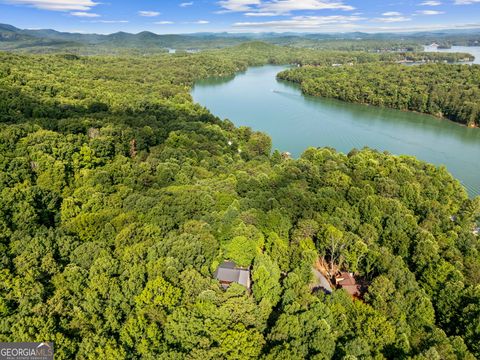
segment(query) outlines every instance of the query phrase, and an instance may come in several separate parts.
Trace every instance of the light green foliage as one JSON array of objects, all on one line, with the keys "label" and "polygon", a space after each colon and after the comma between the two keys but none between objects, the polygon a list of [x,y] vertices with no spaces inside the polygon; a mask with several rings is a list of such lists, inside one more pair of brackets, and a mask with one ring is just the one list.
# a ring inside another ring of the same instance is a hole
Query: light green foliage
[{"label": "light green foliage", "polygon": [[178,308],[169,319],[165,326],[165,335],[167,342],[186,354],[194,358],[204,357],[205,358],[253,359],[259,356],[264,341],[260,332],[253,327],[255,325],[251,321],[255,319],[254,313],[256,307],[247,299],[235,296],[221,300],[215,297],[216,304],[208,300],[204,300],[185,308]]},{"label": "light green foliage", "polygon": [[332,315],[327,306],[319,302],[315,302],[309,310],[303,310],[294,305],[287,306],[268,336],[268,337],[275,345],[267,359],[300,359],[304,358],[327,359],[332,358],[335,347],[336,334],[331,324],[334,322]]},{"label": "light green foliage", "polygon": [[252,274],[253,286],[253,293],[257,302],[259,302],[265,299],[274,307],[280,299],[281,288],[280,277],[280,270],[275,262],[274,263],[268,255],[259,255],[255,260]]},{"label": "light green foliage", "polygon": [[238,266],[242,266],[247,267],[251,265],[254,259],[258,252],[257,245],[255,241],[244,236],[238,236],[229,241],[229,242],[226,246],[226,258],[235,262]]},{"label": "light green foliage", "polygon": [[135,299],[137,306],[142,307],[147,306],[151,306],[163,308],[169,311],[171,311],[179,301],[181,295],[181,291],[171,285],[162,278],[160,277],[148,282],[144,289],[136,299]]},{"label": "light green foliage", "polygon": [[276,260],[278,267],[283,271],[287,271],[289,268],[290,256],[290,252],[289,245],[288,241],[282,239],[275,233],[271,233],[268,237],[266,245],[266,250],[270,257]]}]

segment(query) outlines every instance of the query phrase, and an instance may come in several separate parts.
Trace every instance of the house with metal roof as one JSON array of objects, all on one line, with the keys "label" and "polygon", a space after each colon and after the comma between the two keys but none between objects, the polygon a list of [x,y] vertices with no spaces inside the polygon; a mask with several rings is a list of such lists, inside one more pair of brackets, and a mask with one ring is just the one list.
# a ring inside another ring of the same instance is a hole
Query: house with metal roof
[{"label": "house with metal roof", "polygon": [[250,269],[246,268],[238,267],[234,262],[226,261],[220,265],[214,273],[214,277],[219,281],[224,289],[228,288],[232,283],[237,283],[244,286],[250,291],[251,286]]}]

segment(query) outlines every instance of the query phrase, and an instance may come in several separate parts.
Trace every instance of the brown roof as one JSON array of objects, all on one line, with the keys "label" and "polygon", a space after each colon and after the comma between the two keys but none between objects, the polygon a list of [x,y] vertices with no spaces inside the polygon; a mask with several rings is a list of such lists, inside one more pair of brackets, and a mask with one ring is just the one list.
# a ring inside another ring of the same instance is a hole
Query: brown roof
[{"label": "brown roof", "polygon": [[351,286],[356,286],[356,281],[353,275],[353,274],[346,272],[341,272],[341,274],[335,278],[338,285],[342,287]]},{"label": "brown roof", "polygon": [[352,296],[357,297],[361,295],[360,289],[360,285],[357,284],[355,279],[352,273],[345,272],[341,272],[339,276],[336,277],[336,283],[338,287],[343,289]]}]

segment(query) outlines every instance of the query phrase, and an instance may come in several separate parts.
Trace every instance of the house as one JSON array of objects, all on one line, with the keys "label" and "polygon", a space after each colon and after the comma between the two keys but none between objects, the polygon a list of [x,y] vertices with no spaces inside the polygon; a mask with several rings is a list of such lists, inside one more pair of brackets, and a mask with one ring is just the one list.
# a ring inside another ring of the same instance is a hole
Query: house
[{"label": "house", "polygon": [[214,276],[221,284],[224,289],[228,288],[232,283],[236,283],[245,286],[249,291],[251,287],[250,269],[246,268],[238,267],[234,262],[226,261],[220,265],[215,272]]},{"label": "house", "polygon": [[340,274],[335,277],[335,280],[337,287],[343,289],[353,297],[359,297],[361,296],[360,285],[358,284],[357,283],[353,274],[348,272],[341,272]]},{"label": "house", "polygon": [[289,152],[283,152],[281,153],[282,159],[287,160],[293,159],[292,158],[292,154]]}]

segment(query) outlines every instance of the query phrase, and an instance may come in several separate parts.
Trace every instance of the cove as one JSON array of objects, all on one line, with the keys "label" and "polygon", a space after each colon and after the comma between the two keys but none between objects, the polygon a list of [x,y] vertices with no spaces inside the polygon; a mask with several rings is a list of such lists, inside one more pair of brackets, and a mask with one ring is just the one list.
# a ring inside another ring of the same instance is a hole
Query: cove
[{"label": "cove", "polygon": [[274,148],[292,153],[297,158],[307,147],[332,147],[347,154],[353,148],[368,147],[398,155],[412,155],[422,160],[438,165],[444,165],[465,187],[471,196],[480,195],[480,129],[470,129],[447,120],[442,120],[431,116],[363,105],[352,104],[330,99],[318,98],[303,95],[297,85],[277,80],[275,76],[287,66],[269,66],[253,67],[233,77],[208,79],[197,82],[192,90],[192,96],[194,100],[207,108],[217,116],[231,120],[236,126],[247,126],[257,131],[263,131],[271,136]]},{"label": "cove", "polygon": [[469,53],[474,56],[475,56],[475,61],[474,59],[473,64],[480,64],[480,47],[476,46],[452,46],[451,48],[447,49],[439,49],[435,47],[429,46],[425,46],[424,51],[430,52],[434,52],[455,53],[453,52]]}]

